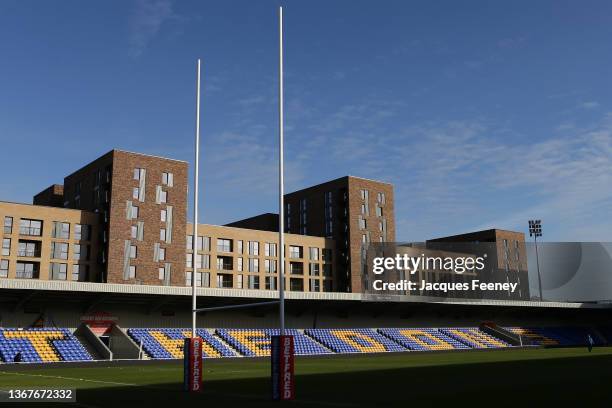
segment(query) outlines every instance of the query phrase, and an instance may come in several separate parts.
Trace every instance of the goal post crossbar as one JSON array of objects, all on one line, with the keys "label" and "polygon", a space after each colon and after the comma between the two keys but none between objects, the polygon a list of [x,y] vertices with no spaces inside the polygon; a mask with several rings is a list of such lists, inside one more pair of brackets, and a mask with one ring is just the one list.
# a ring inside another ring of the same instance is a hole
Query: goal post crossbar
[{"label": "goal post crossbar", "polygon": [[253,307],[278,304],[280,303],[279,299],[274,301],[270,301],[253,303],[234,305],[219,306],[203,308],[198,308],[193,310],[194,313],[223,310],[235,309],[242,308]]}]

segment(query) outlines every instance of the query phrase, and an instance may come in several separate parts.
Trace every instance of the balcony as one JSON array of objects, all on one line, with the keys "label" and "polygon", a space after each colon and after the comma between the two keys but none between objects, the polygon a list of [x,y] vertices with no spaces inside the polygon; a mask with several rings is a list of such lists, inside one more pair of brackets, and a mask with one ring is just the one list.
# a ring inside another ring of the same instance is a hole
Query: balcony
[{"label": "balcony", "polygon": [[290,274],[293,275],[302,275],[304,274],[304,270],[303,263],[299,262],[290,262],[289,264]]},{"label": "balcony", "polygon": [[232,271],[233,269],[233,258],[229,256],[218,256],[217,259],[217,270],[222,271]]}]

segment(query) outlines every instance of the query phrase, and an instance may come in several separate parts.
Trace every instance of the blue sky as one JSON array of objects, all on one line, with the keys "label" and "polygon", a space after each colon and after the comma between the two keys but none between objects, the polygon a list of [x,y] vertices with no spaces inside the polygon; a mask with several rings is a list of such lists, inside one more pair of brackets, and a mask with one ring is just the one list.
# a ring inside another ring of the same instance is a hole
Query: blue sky
[{"label": "blue sky", "polygon": [[[398,240],[416,240],[492,227],[525,231],[528,218],[542,218],[546,240],[612,240],[612,2],[528,2],[284,1],[286,32],[286,187],[289,191],[348,174],[395,183]],[[195,58],[203,57],[202,153],[202,214],[205,223],[224,223],[262,212],[276,211],[277,102],[277,1],[239,1],[219,2],[156,0],[89,2],[0,1],[0,147],[4,169],[16,169],[0,179],[1,200],[29,202],[33,194],[110,149],[118,148],[192,161]]]}]

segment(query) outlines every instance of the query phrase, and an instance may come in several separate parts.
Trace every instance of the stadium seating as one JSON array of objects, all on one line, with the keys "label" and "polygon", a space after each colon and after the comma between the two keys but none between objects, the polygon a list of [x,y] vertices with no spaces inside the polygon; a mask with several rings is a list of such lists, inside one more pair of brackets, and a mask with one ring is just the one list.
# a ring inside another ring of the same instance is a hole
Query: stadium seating
[{"label": "stadium seating", "polygon": [[64,328],[45,328],[15,329],[5,328],[0,330],[0,359],[5,362],[13,362],[17,353],[21,353],[21,360],[24,362],[47,362],[70,361],[81,361],[92,360],[91,356],[83,346],[69,330]]},{"label": "stadium seating", "polygon": [[478,328],[471,327],[473,328],[449,328],[439,329],[442,333],[474,349],[493,348],[501,348],[510,346],[507,342],[496,338],[484,332]]},{"label": "stadium seating", "polygon": [[[137,328],[133,329],[128,329],[127,333],[139,346],[142,342],[143,349],[149,357],[156,359],[164,359],[183,358],[183,353],[184,339],[191,336],[191,330],[187,329],[169,328]],[[224,345],[216,338],[207,331],[203,329],[197,329],[197,334],[203,341],[202,351],[204,356],[210,358],[235,356],[235,354]]]},{"label": "stadium seating", "polygon": [[395,328],[391,329],[379,329],[378,331],[382,334],[410,350],[415,351],[442,350],[465,349],[469,349],[470,347],[452,337],[447,336],[441,332],[436,328],[412,328],[400,329]]},{"label": "stadium seating", "polygon": [[[334,353],[362,353],[483,349],[509,347],[508,343],[485,332],[476,327],[444,327],[440,328],[410,328],[300,329],[287,329],[286,334],[294,336],[295,351],[296,355],[318,355]],[[81,361],[93,359],[76,337],[66,328],[0,329],[0,362],[12,362],[19,351],[23,362]],[[197,335],[203,339],[203,356],[208,358],[270,356],[271,336],[281,334],[278,329],[219,328],[215,329],[197,329]],[[184,338],[191,336],[191,330],[184,328],[129,328],[127,334],[151,359],[179,359],[183,357]],[[576,346],[585,345],[590,334],[596,346],[606,344],[607,330],[578,327],[507,327],[509,331],[520,335],[529,340],[526,344],[535,344],[547,346]]]},{"label": "stadium seating", "polygon": [[400,351],[406,351],[407,348],[395,342],[372,329],[306,329],[305,334],[313,338],[327,347],[337,353],[366,353],[377,352]]},{"label": "stadium seating", "polygon": [[[270,350],[271,336],[280,334],[280,329],[217,329],[215,333],[238,351],[241,355],[248,356],[270,356]],[[286,334],[294,336],[295,355],[315,355],[332,353],[331,351],[322,345],[295,329],[287,329]]]},{"label": "stadium seating", "polygon": [[588,328],[578,327],[530,327],[526,328],[520,327],[509,327],[508,330],[527,338],[535,344],[547,346],[578,346],[587,344],[587,337],[590,333],[595,345],[602,345],[606,342],[592,330]]}]

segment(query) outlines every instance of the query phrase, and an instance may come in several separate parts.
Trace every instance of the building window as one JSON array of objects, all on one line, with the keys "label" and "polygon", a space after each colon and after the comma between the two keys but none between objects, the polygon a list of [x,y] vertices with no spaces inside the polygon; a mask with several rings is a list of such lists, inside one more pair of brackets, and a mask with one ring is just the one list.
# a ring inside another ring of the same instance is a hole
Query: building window
[{"label": "building window", "polygon": [[377,194],[377,199],[378,203],[382,204],[384,205],[386,200],[385,199],[385,193],[381,193],[383,192]]},{"label": "building window", "polygon": [[266,259],[265,260],[265,272],[270,273],[275,273],[276,271],[276,264],[277,266],[276,260]]},{"label": "building window", "polygon": [[332,250],[329,248],[323,248],[322,253],[322,260],[325,262],[331,262],[332,260]]},{"label": "building window", "polygon": [[325,192],[324,196],[325,210],[325,236],[331,236],[333,232],[333,208],[332,193],[331,191]]},{"label": "building window", "polygon": [[310,279],[310,291],[313,292],[320,292],[320,283],[319,279]]},{"label": "building window", "polygon": [[249,258],[248,261],[248,271],[251,272],[259,272],[259,259],[255,258]]},{"label": "building window", "polygon": [[63,263],[50,263],[50,279],[55,280],[66,280],[67,278],[67,264]]},{"label": "building window", "polygon": [[136,267],[135,265],[131,265],[130,264],[129,269],[128,279],[135,279],[136,275]]},{"label": "building window", "polygon": [[0,278],[7,278],[8,276],[9,261],[7,260],[0,260]]},{"label": "building window", "polygon": [[187,235],[186,244],[186,249],[188,250],[192,250],[193,252],[193,235]]},{"label": "building window", "polygon": [[167,218],[167,211],[166,209],[162,209],[160,215],[160,221],[162,222],[166,222]]},{"label": "building window", "polygon": [[232,274],[217,274],[217,287],[220,288],[232,288],[233,284]]},{"label": "building window", "polygon": [[192,268],[193,266],[193,254],[186,254],[186,267],[188,268]]},{"label": "building window", "polygon": [[60,222],[54,221],[53,224],[52,238],[65,239],[69,239],[70,237],[70,224],[65,222]]},{"label": "building window", "polygon": [[332,277],[332,265],[330,264],[324,264],[323,267],[323,276],[328,277]]},{"label": "building window", "polygon": [[51,244],[51,258],[54,259],[60,259],[67,260],[68,258],[68,247],[69,247],[67,243],[53,242]]},{"label": "building window", "polygon": [[[210,269],[210,255],[197,254],[196,257],[196,268],[199,269]],[[187,266],[191,268],[192,266],[192,254],[188,254],[187,257]]]},{"label": "building window", "polygon": [[290,246],[290,258],[292,258],[297,259],[302,258],[303,250],[304,249],[300,246]]},{"label": "building window", "polygon": [[165,252],[166,252],[165,248],[160,248],[159,251],[159,261],[164,261],[165,259]]},{"label": "building window", "polygon": [[285,215],[286,221],[286,232],[291,231],[291,204],[287,202],[286,207]]},{"label": "building window", "polygon": [[309,266],[309,272],[311,276],[319,276],[320,274],[320,265],[317,263],[310,263]]},{"label": "building window", "polygon": [[238,257],[237,260],[237,270],[239,271],[243,271],[243,259],[242,257]]},{"label": "building window", "polygon": [[275,277],[274,277],[269,276],[265,277],[265,289],[268,290],[276,290],[276,288],[277,278]]},{"label": "building window", "polygon": [[167,197],[168,193],[166,191],[162,190],[160,190],[159,197],[159,203],[167,203]]},{"label": "building window", "polygon": [[89,258],[89,246],[85,245],[75,244],[73,247],[73,259],[78,261],[79,260],[88,260]]},{"label": "building window", "polygon": [[173,173],[167,172],[163,172],[162,175],[162,184],[165,185],[169,187],[173,187]]},{"label": "building window", "polygon": [[133,174],[133,179],[136,180],[140,180],[143,175],[144,177],[145,170],[141,168],[135,168]]},{"label": "building window", "polygon": [[220,270],[230,270],[230,272],[233,268],[232,261],[233,258],[229,256],[217,256],[217,269]]},{"label": "building window", "polygon": [[84,265],[74,264],[72,268],[72,281],[87,281],[88,279],[89,266],[88,265]]},{"label": "building window", "polygon": [[236,276],[236,286],[234,286],[238,289],[242,289],[243,287],[243,275],[239,275],[241,274],[237,275]]},{"label": "building window", "polygon": [[12,233],[13,221],[13,217],[7,216],[5,216],[4,219],[4,233],[6,234],[10,234]]},{"label": "building window", "polygon": [[11,240],[10,238],[4,238],[2,242],[2,248],[1,255],[4,256],[10,256]]},{"label": "building window", "polygon": [[166,241],[166,230],[165,228],[161,228],[160,230],[159,239],[162,241]]},{"label": "building window", "polygon": [[362,215],[369,215],[369,208],[367,204],[362,204],[361,207],[361,211]]},{"label": "building window", "polygon": [[265,256],[268,257],[273,257],[277,256],[277,252],[276,251],[277,247],[275,243],[265,243]]},{"label": "building window", "polygon": [[137,206],[132,206],[131,209],[131,218],[133,219],[137,219],[139,216],[139,207]]},{"label": "building window", "polygon": [[131,226],[131,238],[133,239],[137,239],[138,233],[138,227],[136,226]]},{"label": "building window", "polygon": [[248,247],[249,255],[259,256],[259,242],[255,241],[249,241],[248,243]]},{"label": "building window", "polygon": [[133,187],[133,191],[132,198],[136,200],[138,200],[139,199],[140,191],[139,187]]},{"label": "building window", "polygon": [[238,240],[237,243],[237,253],[242,254],[243,252],[243,240]]},{"label": "building window", "polygon": [[307,234],[307,201],[306,199],[302,199],[301,201],[300,199],[300,234],[305,235]]},{"label": "building window", "polygon": [[202,255],[202,268],[206,269],[210,269],[210,255]]},{"label": "building window", "polygon": [[248,275],[248,288],[251,289],[259,289],[259,276]]},{"label": "building window", "polygon": [[166,272],[165,267],[159,267],[158,270],[158,276],[159,280],[165,280],[165,274],[166,276],[165,270]]},{"label": "building window", "polygon": [[20,219],[20,235],[38,236],[42,236],[42,220],[24,219]]},{"label": "building window", "polygon": [[310,260],[313,261],[318,261],[319,259],[319,248],[314,247],[310,247],[309,250]]},{"label": "building window", "polygon": [[209,237],[203,236],[199,236],[198,239],[198,250],[202,251],[210,251],[210,246],[211,238]]},{"label": "building window", "polygon": [[39,279],[39,264],[28,262],[17,262],[16,267],[16,277],[20,279]]},{"label": "building window", "polygon": [[217,251],[220,252],[232,252],[232,240],[228,239],[218,238],[217,241]]},{"label": "building window", "polygon": [[324,291],[327,292],[331,292],[332,290],[332,281],[330,280],[324,280]]},{"label": "building window", "polygon": [[303,291],[303,279],[290,278],[290,291]]},{"label": "building window", "polygon": [[91,232],[90,225],[82,224],[75,224],[75,231],[74,236],[75,240],[82,240],[86,241],[90,240],[90,236]]},{"label": "building window", "polygon": [[304,270],[303,269],[303,263],[299,262],[291,262],[289,263],[290,269],[290,274],[295,275],[303,275]]},{"label": "building window", "polygon": [[130,245],[130,249],[129,254],[130,259],[136,259],[137,257],[137,246],[133,245]]}]

